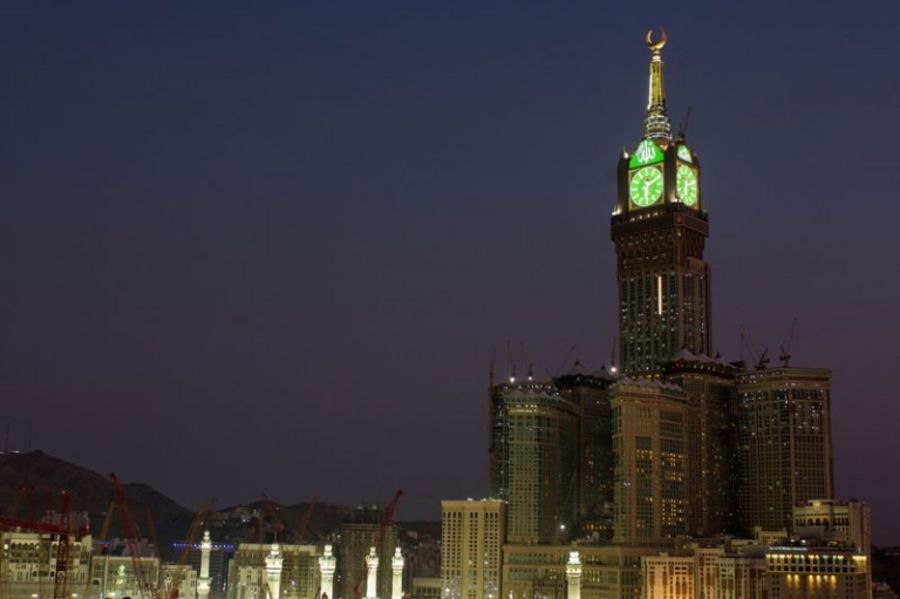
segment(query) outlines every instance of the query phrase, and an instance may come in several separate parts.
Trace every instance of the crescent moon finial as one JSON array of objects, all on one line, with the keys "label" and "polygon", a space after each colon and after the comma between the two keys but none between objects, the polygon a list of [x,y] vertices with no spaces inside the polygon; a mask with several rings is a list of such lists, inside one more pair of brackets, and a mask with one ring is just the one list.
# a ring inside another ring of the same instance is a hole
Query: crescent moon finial
[{"label": "crescent moon finial", "polygon": [[646,46],[655,54],[659,53],[662,48],[666,45],[668,38],[665,29],[661,27],[659,40],[655,42],[652,40],[653,34],[653,30],[648,30],[645,39]]}]

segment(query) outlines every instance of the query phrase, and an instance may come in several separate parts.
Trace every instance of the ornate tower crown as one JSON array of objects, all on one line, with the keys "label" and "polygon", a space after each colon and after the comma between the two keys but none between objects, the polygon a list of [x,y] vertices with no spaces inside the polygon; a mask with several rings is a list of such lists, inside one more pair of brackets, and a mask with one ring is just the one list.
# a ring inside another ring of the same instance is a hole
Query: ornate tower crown
[{"label": "ornate tower crown", "polygon": [[660,37],[657,41],[653,42],[653,30],[648,31],[645,38],[646,45],[652,54],[650,66],[649,91],[647,114],[643,123],[643,130],[644,138],[672,140],[671,124],[667,115],[663,77],[663,63],[661,57],[661,51],[667,42],[667,35],[664,29],[660,27]]}]

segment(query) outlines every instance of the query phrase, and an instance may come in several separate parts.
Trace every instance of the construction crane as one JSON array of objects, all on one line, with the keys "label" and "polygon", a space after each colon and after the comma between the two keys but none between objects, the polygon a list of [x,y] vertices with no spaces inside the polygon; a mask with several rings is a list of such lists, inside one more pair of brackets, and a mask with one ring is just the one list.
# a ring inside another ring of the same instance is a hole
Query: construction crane
[{"label": "construction crane", "polygon": [[760,350],[753,341],[749,333],[746,333],[742,325],[740,333],[742,355],[745,349],[749,352],[752,362],[756,369],[765,369],[770,360],[768,357],[768,348],[765,347]]},{"label": "construction crane", "polygon": [[190,553],[191,548],[199,537],[208,515],[214,500],[211,500],[199,510],[192,521],[184,548],[180,554],[178,564],[170,582],[168,590],[165,592],[165,596],[175,599],[179,597],[179,589]]},{"label": "construction crane", "polygon": [[145,516],[147,523],[148,531],[155,556],[160,564],[160,567],[157,572],[157,579],[155,582],[155,586],[157,589],[161,589],[164,583],[162,568],[162,560],[158,536],[156,526],[149,506],[145,506]]},{"label": "construction crane", "polygon": [[[377,548],[381,547],[385,530],[390,524],[400,498],[403,494],[403,490],[398,490],[382,512],[381,518],[378,526],[373,533],[370,545]],[[360,588],[368,573],[368,565],[363,569],[361,577],[357,581],[353,588],[353,594],[352,599],[359,599],[361,596]]]},{"label": "construction crane", "polygon": [[110,478],[113,484],[117,507],[121,517],[126,539],[134,570],[134,575],[138,585],[138,592],[143,597],[147,596],[153,599],[159,599],[156,587],[149,584],[146,579],[140,559],[140,549],[139,544],[140,536],[139,530],[128,505],[123,486],[115,474],[111,473]]},{"label": "construction crane", "polygon": [[[57,545],[53,595],[54,599],[67,599],[67,586],[70,538],[72,533],[71,528],[71,499],[68,491],[60,491],[60,517],[58,525],[52,521],[42,521],[34,519],[24,519],[16,518],[14,514],[0,517],[0,528],[16,528],[57,535]],[[86,532],[83,528],[80,532],[83,536]]]},{"label": "construction crane", "polygon": [[313,511],[318,499],[317,495],[314,495],[310,501],[299,526],[295,534],[295,542],[298,544],[302,544],[310,523]]},{"label": "construction crane", "polygon": [[[111,502],[108,507],[103,520],[97,545],[92,548],[91,568],[96,562],[96,558],[99,557],[104,547],[108,550],[104,562],[104,571],[103,578],[104,584],[108,577],[109,553],[109,545],[108,538],[112,517],[116,506],[115,502]],[[92,576],[88,576],[85,583],[84,596],[89,598]],[[105,588],[100,590],[105,593]]]},{"label": "construction crane", "polygon": [[791,347],[795,338],[795,331],[798,319],[796,315],[792,321],[789,330],[787,340],[781,343],[780,348],[781,352],[779,358],[782,362],[783,367],[788,368],[791,356]]}]

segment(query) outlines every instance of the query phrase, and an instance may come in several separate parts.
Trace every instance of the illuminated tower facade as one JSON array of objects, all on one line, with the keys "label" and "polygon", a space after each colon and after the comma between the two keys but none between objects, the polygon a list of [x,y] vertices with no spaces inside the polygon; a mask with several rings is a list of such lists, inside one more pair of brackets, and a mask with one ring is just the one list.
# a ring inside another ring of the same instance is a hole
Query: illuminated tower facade
[{"label": "illuminated tower facade", "polygon": [[611,389],[612,423],[612,439],[614,450],[614,542],[628,544],[656,544],[688,533],[689,506],[688,485],[689,481],[687,436],[689,415],[686,395],[679,386],[656,380],[622,378]]},{"label": "illuminated tower facade", "polygon": [[555,385],[528,380],[517,383],[513,378],[509,384],[497,384],[491,389],[490,486],[491,497],[508,501],[507,522],[508,542],[518,544],[561,543],[568,539],[576,517],[579,406],[563,395]]},{"label": "illuminated tower facade", "polygon": [[739,507],[745,531],[759,525],[768,530],[791,529],[793,508],[806,505],[809,500],[824,500],[833,498],[832,451],[830,421],[830,400],[831,374],[828,369],[816,368],[780,367],[740,372],[736,377],[739,406],[738,450],[740,469]]},{"label": "illuminated tower facade", "polygon": [[611,221],[611,236],[616,248],[619,314],[620,354],[624,373],[633,376],[654,375],[679,350],[684,348],[697,355],[711,355],[710,306],[710,268],[702,257],[708,232],[708,219],[700,194],[700,165],[696,153],[686,145],[683,134],[674,137],[666,109],[661,51],[667,40],[665,31],[655,43],[649,31],[645,40],[651,55],[647,113],[643,123],[643,136],[632,152],[622,152],[617,169],[617,197]]}]

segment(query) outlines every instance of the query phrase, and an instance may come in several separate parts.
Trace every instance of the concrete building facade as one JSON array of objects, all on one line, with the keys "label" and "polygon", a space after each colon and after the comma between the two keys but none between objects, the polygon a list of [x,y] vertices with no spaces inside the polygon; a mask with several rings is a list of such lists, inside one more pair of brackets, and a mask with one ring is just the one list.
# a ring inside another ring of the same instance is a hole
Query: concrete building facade
[{"label": "concrete building facade", "polygon": [[476,500],[442,501],[441,581],[442,599],[500,599],[502,548],[506,540],[506,501],[482,499]]}]

